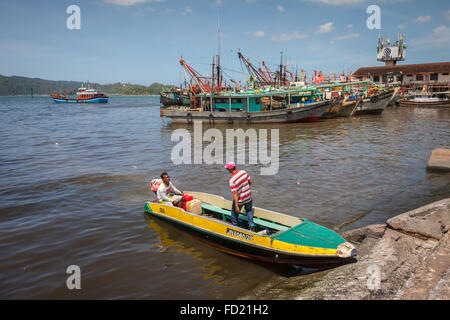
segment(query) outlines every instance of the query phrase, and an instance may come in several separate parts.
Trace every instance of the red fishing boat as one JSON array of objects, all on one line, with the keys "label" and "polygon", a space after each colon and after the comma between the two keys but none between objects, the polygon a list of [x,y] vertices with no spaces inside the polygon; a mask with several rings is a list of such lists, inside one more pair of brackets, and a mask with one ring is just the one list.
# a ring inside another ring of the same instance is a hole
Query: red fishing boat
[{"label": "red fishing boat", "polygon": [[56,94],[52,94],[51,96],[56,103],[107,103],[109,98],[103,93],[96,91],[98,90],[92,89],[82,88],[78,88],[76,93],[76,97],[74,98],[67,97],[66,95]]}]

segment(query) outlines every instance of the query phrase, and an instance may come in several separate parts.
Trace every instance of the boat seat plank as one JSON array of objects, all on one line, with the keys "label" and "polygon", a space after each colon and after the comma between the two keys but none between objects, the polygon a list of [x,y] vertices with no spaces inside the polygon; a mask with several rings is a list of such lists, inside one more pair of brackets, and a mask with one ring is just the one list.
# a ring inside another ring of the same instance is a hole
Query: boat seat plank
[{"label": "boat seat plank", "polygon": [[[281,231],[284,231],[289,229],[289,227],[271,222],[254,217],[254,223],[264,227]],[[225,216],[231,217],[231,211],[220,208],[206,203],[202,203],[202,208],[223,214],[223,219],[225,222]],[[239,214],[239,219],[246,221],[248,221],[248,217],[247,216],[243,214]]]}]

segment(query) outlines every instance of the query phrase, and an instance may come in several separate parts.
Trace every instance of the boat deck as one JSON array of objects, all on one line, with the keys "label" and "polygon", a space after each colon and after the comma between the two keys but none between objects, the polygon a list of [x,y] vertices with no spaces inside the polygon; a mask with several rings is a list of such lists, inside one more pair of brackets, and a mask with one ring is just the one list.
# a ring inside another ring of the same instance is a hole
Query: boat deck
[{"label": "boat deck", "polygon": [[[202,203],[203,214],[207,215],[211,215],[215,218],[221,220],[225,222],[231,222],[231,211],[214,206],[206,203]],[[254,222],[257,228],[262,230],[261,231],[269,230],[270,234],[272,234],[288,230],[290,227],[263,219],[254,217]],[[244,214],[239,214],[238,218],[239,224],[247,225],[248,221],[248,217]]]}]

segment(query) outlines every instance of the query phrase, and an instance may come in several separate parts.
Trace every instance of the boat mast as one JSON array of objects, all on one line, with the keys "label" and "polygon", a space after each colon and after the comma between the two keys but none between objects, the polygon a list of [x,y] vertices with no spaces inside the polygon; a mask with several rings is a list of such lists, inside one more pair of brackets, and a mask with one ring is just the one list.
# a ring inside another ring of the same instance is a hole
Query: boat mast
[{"label": "boat mast", "polygon": [[214,91],[215,83],[215,58],[213,54],[212,65],[212,80],[211,87]]},{"label": "boat mast", "polygon": [[220,55],[221,51],[220,42],[220,24],[219,13],[218,16],[218,47],[217,66],[217,92],[220,92],[222,83],[222,77],[220,67]]},{"label": "boat mast", "polygon": [[280,54],[281,54],[280,63],[279,77],[280,81],[280,87],[282,86],[283,70],[283,51],[281,51]]}]

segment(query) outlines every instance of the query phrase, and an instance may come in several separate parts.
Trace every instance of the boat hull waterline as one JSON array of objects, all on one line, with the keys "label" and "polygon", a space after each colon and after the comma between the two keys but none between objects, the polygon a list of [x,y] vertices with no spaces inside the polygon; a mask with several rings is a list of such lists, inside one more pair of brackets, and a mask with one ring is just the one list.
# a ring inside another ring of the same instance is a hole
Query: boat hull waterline
[{"label": "boat hull waterline", "polygon": [[420,101],[416,101],[405,99],[403,99],[398,101],[398,105],[401,107],[411,107],[432,108],[450,108],[450,99],[446,100],[427,102]]},{"label": "boat hull waterline", "polygon": [[[169,205],[151,202],[146,202],[144,209],[146,213],[172,223],[222,251],[242,257],[260,261],[282,264],[292,264],[306,267],[323,268],[342,264],[350,261],[356,253],[354,247],[332,231],[306,220],[288,216],[259,208],[255,208],[255,220],[258,220],[258,213],[263,215],[267,213],[281,215],[281,219],[288,217],[294,225],[272,235],[258,233],[232,225],[228,222],[217,219],[204,214],[200,215],[187,212],[182,209]],[[222,198],[212,195],[207,195],[213,197]],[[221,211],[225,210],[217,207]]]}]

